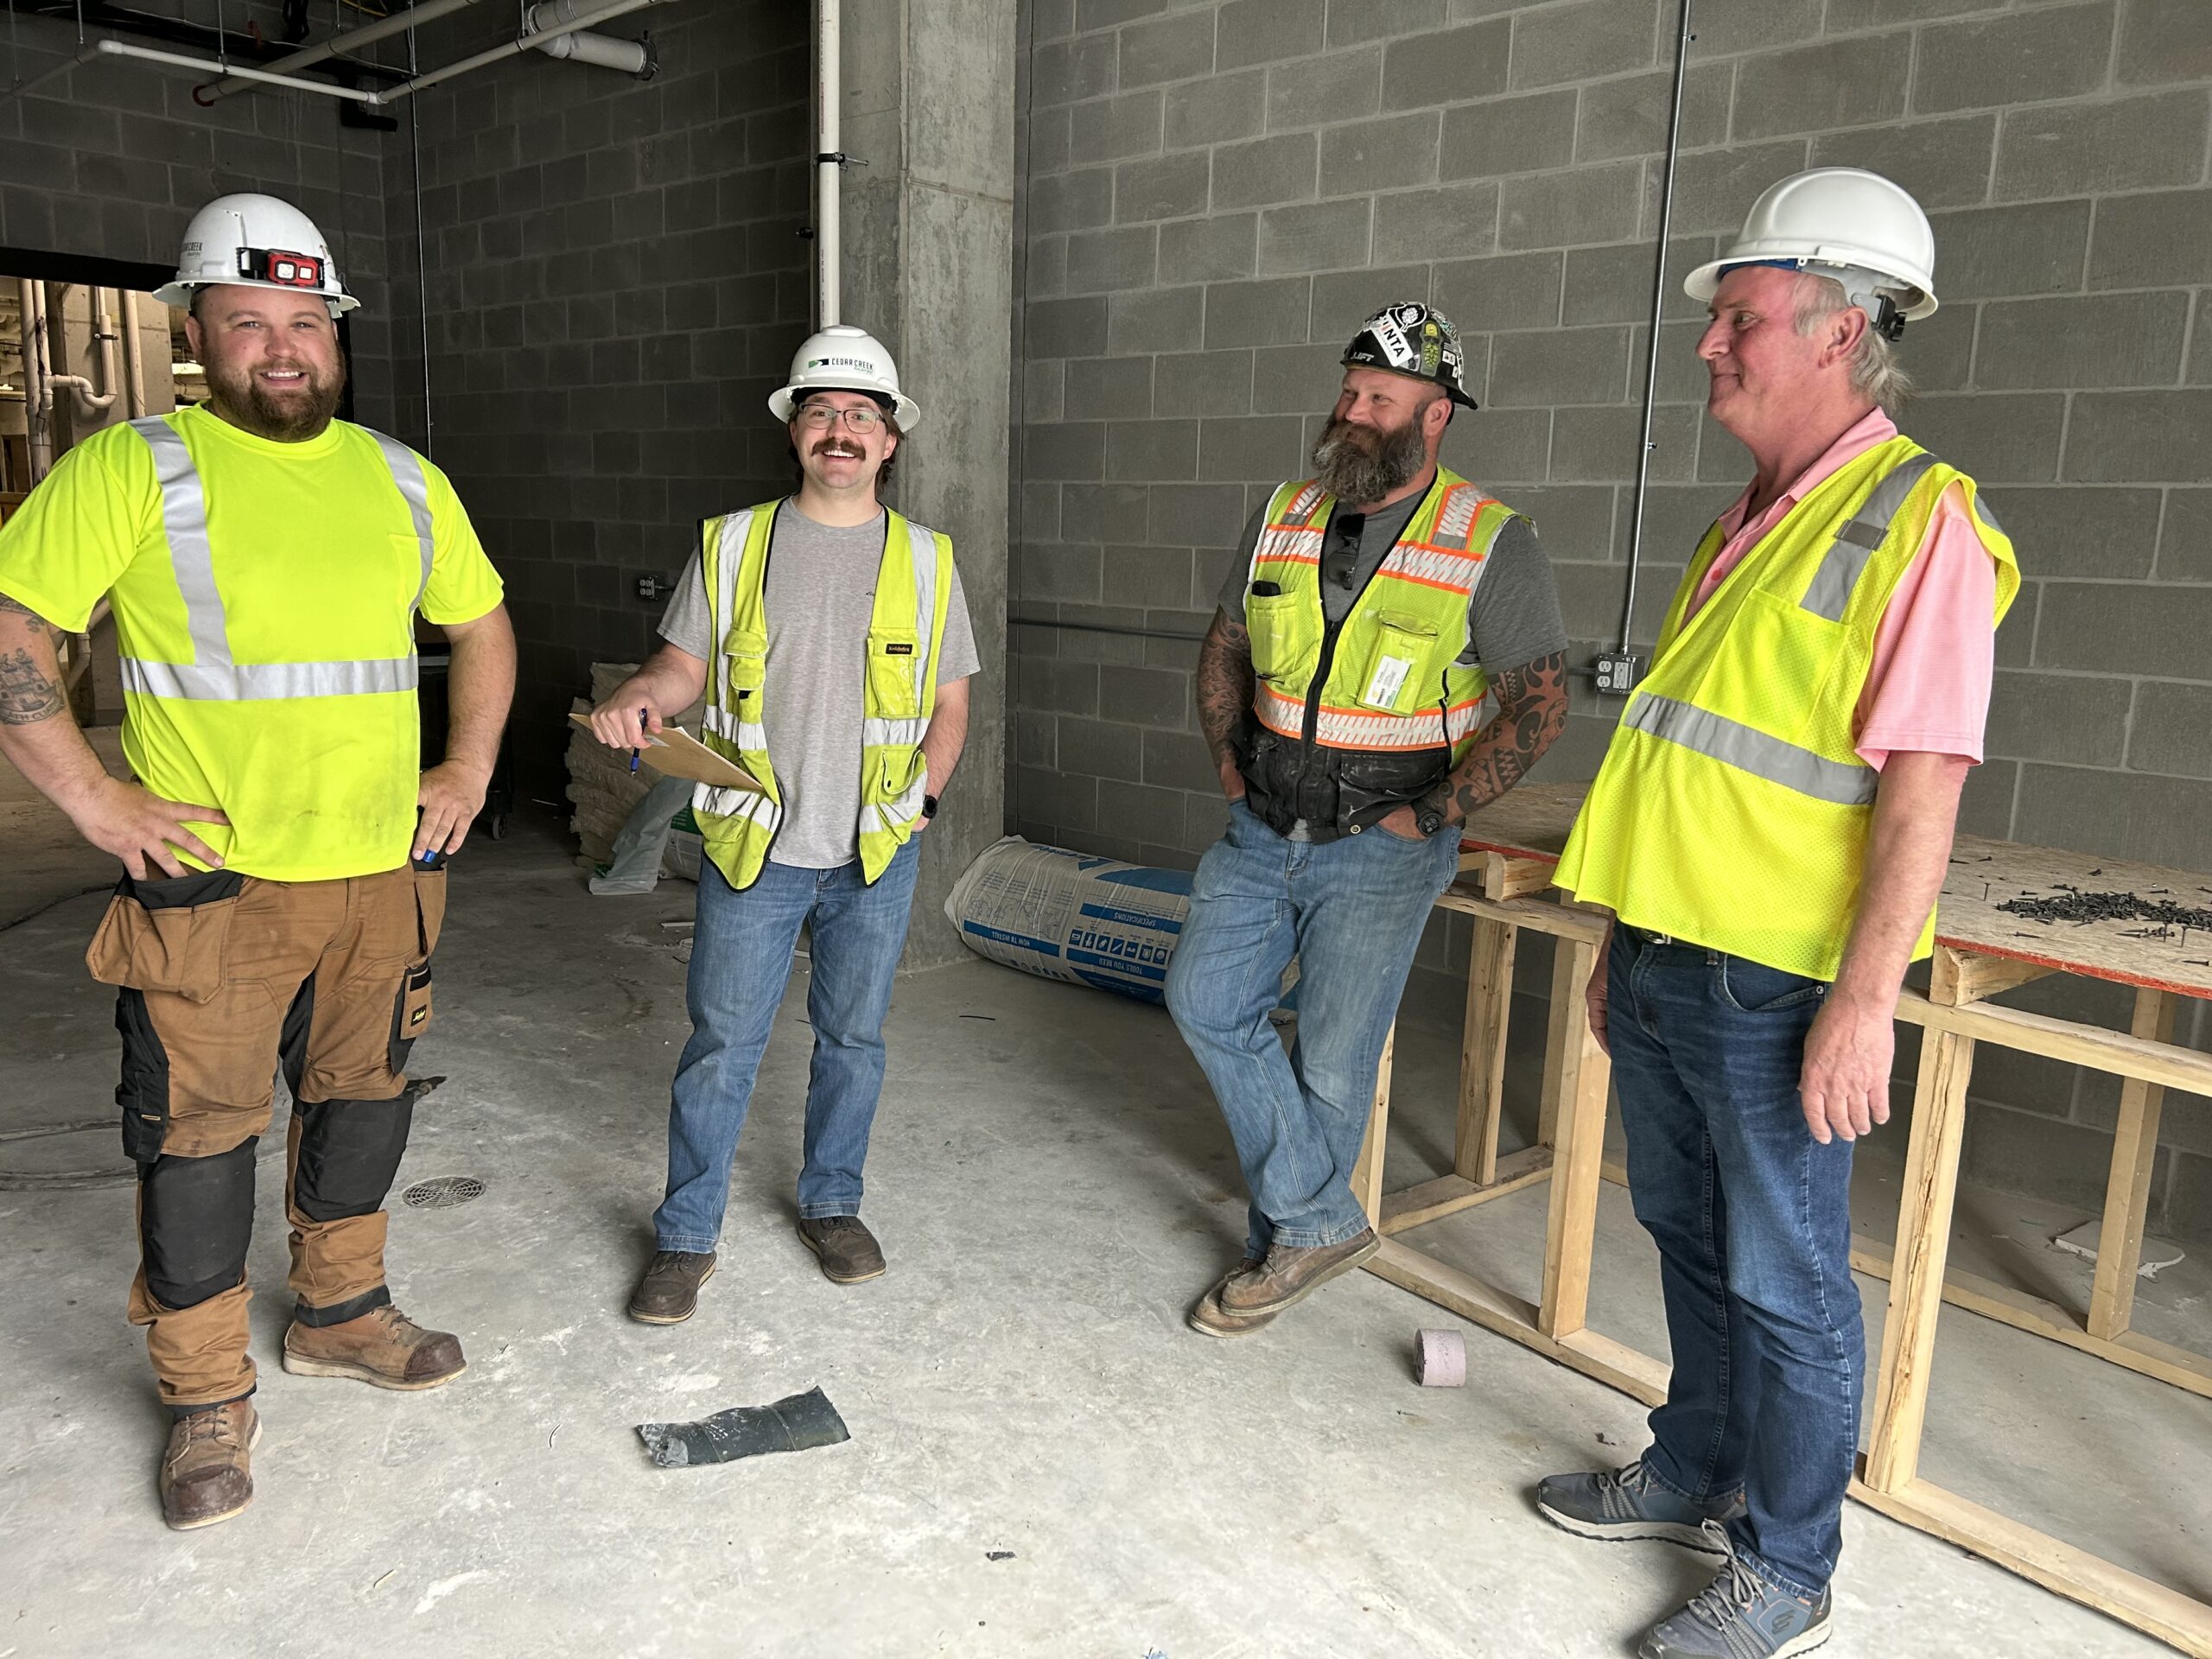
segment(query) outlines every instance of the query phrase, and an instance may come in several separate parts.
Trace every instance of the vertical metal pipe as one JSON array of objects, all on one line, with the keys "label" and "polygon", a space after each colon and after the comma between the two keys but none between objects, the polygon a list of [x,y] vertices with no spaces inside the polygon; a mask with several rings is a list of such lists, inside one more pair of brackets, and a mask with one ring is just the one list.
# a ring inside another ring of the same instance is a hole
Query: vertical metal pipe
[{"label": "vertical metal pipe", "polygon": [[132,420],[147,414],[147,400],[143,359],[143,342],[139,334],[138,295],[128,289],[118,289],[118,296],[123,312],[122,342],[127,416]]},{"label": "vertical metal pipe", "polygon": [[33,486],[48,473],[54,461],[54,438],[50,416],[51,402],[41,283],[23,277],[17,281],[29,476],[29,482]]},{"label": "vertical metal pipe", "polygon": [[[428,321],[427,255],[423,205],[423,181],[419,132],[415,101],[410,99],[408,106],[413,176],[414,213],[417,245],[419,336],[422,361],[423,455],[434,458],[430,344]],[[411,29],[407,33],[409,71],[411,78],[417,73],[416,35]]]},{"label": "vertical metal pipe", "polygon": [[1680,20],[1654,276],[1641,431],[1626,595],[1623,609],[1619,649],[1628,651],[1634,613],[1649,482],[1656,403],[1656,387],[1673,200],[1681,137],[1681,121],[1691,32],[1693,0],[1681,0]]},{"label": "vertical metal pipe", "polygon": [[817,0],[817,202],[816,249],[817,269],[817,328],[841,321],[841,259],[840,193],[842,164],[839,156],[842,51],[840,0]]}]

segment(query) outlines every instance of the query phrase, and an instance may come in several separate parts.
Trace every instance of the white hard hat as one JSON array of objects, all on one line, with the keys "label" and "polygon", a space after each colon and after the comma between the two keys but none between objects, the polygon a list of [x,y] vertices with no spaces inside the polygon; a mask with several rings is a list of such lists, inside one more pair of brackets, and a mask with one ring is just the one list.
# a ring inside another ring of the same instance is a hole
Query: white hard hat
[{"label": "white hard hat", "polygon": [[155,292],[155,299],[173,306],[188,306],[193,291],[200,287],[231,284],[320,294],[334,318],[357,307],[359,302],[347,292],[321,232],[306,214],[288,202],[261,194],[222,195],[196,213],[186,231],[175,279]]},{"label": "white hard hat", "polygon": [[767,404],[779,421],[789,421],[799,399],[810,390],[840,390],[880,395],[893,400],[894,417],[902,434],[912,431],[919,420],[919,408],[899,391],[898,371],[891,354],[867,331],[851,325],[833,324],[806,340],[792,360],[790,384],[772,394]]},{"label": "white hard hat", "polygon": [[1738,264],[1777,264],[1834,278],[1878,327],[1886,301],[1897,321],[1923,319],[1938,309],[1931,283],[1936,248],[1931,226],[1916,201],[1895,182],[1863,168],[1819,168],[1788,177],[1766,189],[1753,205],[1738,238],[1721,257],[1695,269],[1685,281],[1686,291],[1695,299],[1710,300],[1724,274]]}]

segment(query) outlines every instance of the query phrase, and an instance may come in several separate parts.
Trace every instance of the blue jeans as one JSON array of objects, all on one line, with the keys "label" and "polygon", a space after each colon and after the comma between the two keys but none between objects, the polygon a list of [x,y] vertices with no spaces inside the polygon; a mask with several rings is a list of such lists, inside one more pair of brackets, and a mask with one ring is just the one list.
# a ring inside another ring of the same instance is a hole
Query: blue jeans
[{"label": "blue jeans", "polygon": [[859,861],[826,870],[766,863],[753,887],[734,890],[711,861],[702,859],[687,999],[693,1027],[671,1088],[666,1196],[653,1217],[658,1249],[702,1253],[715,1249],[727,1202],[730,1169],[761,1059],[788,981],[801,925],[811,921],[811,969],[807,1008],[814,1035],[798,1200],[803,1218],[857,1214],[862,1193],[861,1172],[887,1064],[881,1031],[907,929],[918,862],[918,842],[909,841],[873,887],[863,882]]},{"label": "blue jeans", "polygon": [[1744,1490],[1749,1513],[1729,1526],[1738,1552],[1794,1593],[1815,1599],[1833,1577],[1840,1548],[1840,1511],[1853,1467],[1866,1365],[1860,1300],[1849,1268],[1851,1142],[1815,1142],[1802,1117],[1798,1087],[1805,1038],[1826,995],[1824,983],[1700,947],[1665,942],[1625,926],[1616,929],[1609,961],[1609,1035],[1635,1213],[1658,1245],[1673,1362],[1668,1401],[1649,1415],[1655,1441],[1644,1461],[1662,1484],[1695,1502]]},{"label": "blue jeans", "polygon": [[[1429,911],[1457,870],[1457,831],[1413,842],[1379,827],[1321,844],[1286,839],[1237,801],[1224,837],[1205,854],[1194,878],[1190,912],[1170,963],[1164,992],[1167,1007],[1209,1080],[1230,1131],[1251,1200],[1247,1255],[1263,1256],[1272,1241],[1299,1248],[1333,1244],[1356,1236],[1370,1224],[1350,1185],[1372,1105],[1376,1066]],[[1287,1056],[1268,1017],[1279,1001],[1280,979],[1294,954],[1300,962],[1297,1038]]]}]

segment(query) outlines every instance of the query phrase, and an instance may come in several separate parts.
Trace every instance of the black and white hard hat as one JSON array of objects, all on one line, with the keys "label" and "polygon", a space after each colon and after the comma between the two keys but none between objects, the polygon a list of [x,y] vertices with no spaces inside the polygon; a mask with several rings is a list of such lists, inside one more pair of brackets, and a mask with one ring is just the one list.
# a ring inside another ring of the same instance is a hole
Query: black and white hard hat
[{"label": "black and white hard hat", "polygon": [[1463,387],[1464,354],[1455,326],[1442,314],[1424,302],[1409,301],[1388,305],[1366,320],[1346,349],[1341,361],[1346,366],[1372,367],[1430,381],[1446,389],[1452,402],[1471,410],[1479,406]]}]

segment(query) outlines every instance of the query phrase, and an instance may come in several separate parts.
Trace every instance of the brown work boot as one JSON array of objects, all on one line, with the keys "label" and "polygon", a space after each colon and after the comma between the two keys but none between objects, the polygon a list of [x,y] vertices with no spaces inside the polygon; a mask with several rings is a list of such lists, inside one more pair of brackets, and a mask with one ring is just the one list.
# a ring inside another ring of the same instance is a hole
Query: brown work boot
[{"label": "brown work boot", "polygon": [[1221,1305],[1221,1293],[1230,1281],[1247,1273],[1261,1264],[1247,1260],[1222,1277],[1192,1308],[1186,1319],[1192,1328],[1205,1335],[1220,1338],[1241,1336],[1258,1331],[1272,1320],[1273,1313],[1248,1316],[1230,1314]]},{"label": "brown work boot", "polygon": [[261,1436],[260,1421],[250,1401],[241,1400],[193,1410],[175,1418],[157,1477],[157,1487],[164,1520],[172,1529],[189,1529],[212,1525],[235,1516],[250,1505],[253,1496],[249,1453]]},{"label": "brown work boot", "polygon": [[1380,1248],[1381,1239],[1370,1228],[1336,1245],[1299,1247],[1274,1243],[1263,1262],[1229,1276],[1215,1294],[1224,1314],[1237,1319],[1270,1318],[1304,1298],[1320,1285],[1369,1260]]},{"label": "brown work boot", "polygon": [[800,1218],[798,1230],[802,1241],[819,1256],[823,1274],[839,1284],[856,1283],[883,1275],[887,1270],[886,1258],[871,1232],[856,1216],[838,1216],[818,1218]]},{"label": "brown work boot", "polygon": [[311,1326],[295,1320],[285,1333],[282,1359],[284,1370],[297,1375],[357,1379],[389,1390],[422,1390],[439,1386],[463,1372],[466,1363],[458,1338],[450,1333],[424,1330],[389,1303],[354,1319],[326,1326]]},{"label": "brown work boot", "polygon": [[672,1324],[685,1321],[695,1313],[699,1289],[715,1274],[717,1253],[658,1250],[652,1256],[626,1306],[630,1318],[648,1324]]}]

